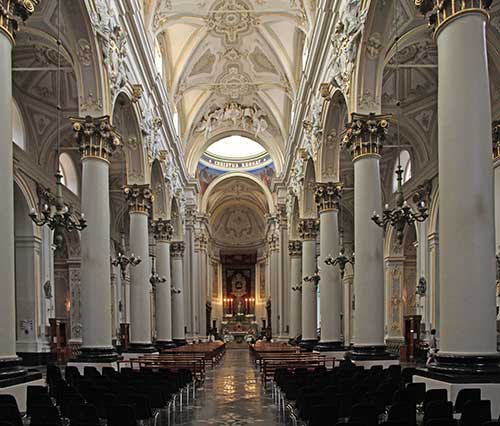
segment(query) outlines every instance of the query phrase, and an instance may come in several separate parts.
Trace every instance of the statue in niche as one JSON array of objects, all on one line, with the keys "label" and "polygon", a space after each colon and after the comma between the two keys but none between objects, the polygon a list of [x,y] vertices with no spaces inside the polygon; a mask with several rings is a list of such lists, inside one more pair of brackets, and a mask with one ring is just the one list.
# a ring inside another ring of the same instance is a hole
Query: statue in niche
[{"label": "statue in niche", "polygon": [[52,288],[50,280],[48,280],[44,283],[43,287],[45,298],[49,300],[52,299]]}]

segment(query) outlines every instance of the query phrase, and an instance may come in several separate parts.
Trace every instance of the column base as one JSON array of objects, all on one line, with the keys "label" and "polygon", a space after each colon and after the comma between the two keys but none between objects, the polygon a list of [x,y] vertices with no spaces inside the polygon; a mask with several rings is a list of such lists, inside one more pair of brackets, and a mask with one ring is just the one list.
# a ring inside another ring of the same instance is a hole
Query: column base
[{"label": "column base", "polygon": [[360,346],[354,345],[351,351],[351,357],[353,361],[365,361],[388,360],[397,360],[398,358],[387,351],[387,346],[383,345]]},{"label": "column base", "polygon": [[318,344],[318,340],[316,339],[303,339],[298,344],[301,349],[306,352],[312,352],[314,347]]},{"label": "column base", "polygon": [[16,355],[6,358],[0,358],[0,384],[3,382],[7,383],[10,380],[15,380],[21,378],[27,374],[27,370],[22,367],[22,358]]},{"label": "column base", "polygon": [[16,399],[18,405],[21,412],[26,412],[26,402],[27,386],[35,385],[42,386],[46,385],[45,379],[42,378],[42,374],[36,370],[26,370],[24,374],[9,378],[10,379],[0,379],[0,394],[6,394],[13,395]]},{"label": "column base", "polygon": [[49,362],[51,357],[53,354],[50,352],[17,352],[17,354],[22,360],[22,366],[30,366],[45,365]]},{"label": "column base", "polygon": [[161,351],[163,350],[176,348],[177,347],[175,343],[172,340],[168,341],[157,340],[155,343],[156,348]]},{"label": "column base", "polygon": [[500,354],[482,355],[469,355],[447,354],[438,352],[435,357],[435,363],[433,363],[428,366],[428,370],[447,377],[452,376],[469,376],[488,375],[497,376],[500,382]]},{"label": "column base", "polygon": [[113,347],[107,348],[102,348],[82,347],[79,354],[73,359],[69,362],[78,363],[112,363],[117,361],[122,358],[120,356]]},{"label": "column base", "polygon": [[145,354],[158,353],[158,348],[153,345],[154,344],[148,343],[130,343],[126,352],[127,353],[141,354]]},{"label": "column base", "polygon": [[317,345],[314,346],[313,350],[319,352],[344,352],[347,350],[341,341],[328,342],[324,342],[320,341]]},{"label": "column base", "polygon": [[176,346],[177,347],[183,346],[187,344],[187,343],[186,339],[175,339],[174,337],[173,342]]}]

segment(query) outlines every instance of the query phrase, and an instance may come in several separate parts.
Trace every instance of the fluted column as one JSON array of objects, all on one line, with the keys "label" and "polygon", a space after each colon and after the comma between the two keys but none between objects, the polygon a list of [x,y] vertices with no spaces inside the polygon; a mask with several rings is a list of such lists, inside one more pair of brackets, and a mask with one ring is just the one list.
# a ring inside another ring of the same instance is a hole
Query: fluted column
[{"label": "fluted column", "polygon": [[172,340],[172,295],[171,291],[172,287],[170,260],[170,244],[173,234],[173,227],[170,221],[159,218],[152,222],[152,229],[156,244],[156,264],[157,272],[160,278],[165,278],[166,281],[157,285],[156,292],[156,328],[157,336],[155,344],[158,348],[163,349],[176,347]]},{"label": "fluted column", "polygon": [[76,359],[80,362],[112,362],[116,360],[117,356],[112,346],[111,313],[110,248],[109,162],[112,152],[120,142],[119,137],[114,128],[110,124],[109,116],[95,117],[88,116],[84,118],[72,118],[73,128],[81,152],[82,174],[82,185],[81,208],[86,217],[88,226],[81,234],[81,306],[82,328],[82,347],[81,354]]},{"label": "fluted column", "polygon": [[175,344],[180,346],[186,343],[185,333],[184,294],[183,296],[184,282],[183,258],[185,247],[184,242],[181,241],[171,242],[170,252],[171,256],[172,280],[172,337]]},{"label": "fluted column", "polygon": [[290,240],[288,246],[290,261],[290,324],[289,335],[291,339],[295,338],[301,334],[302,302],[302,242],[299,240]]},{"label": "fluted column", "polygon": [[438,137],[440,198],[439,202],[440,276],[440,350],[437,356],[437,363],[430,368],[434,371],[452,373],[499,373],[496,333],[495,270],[495,243],[491,119],[491,103],[486,38],[487,12],[484,7],[491,1],[466,1],[440,2],[439,8],[430,10],[436,2],[419,3],[422,13],[431,13],[431,24],[435,24],[435,34],[438,50],[438,114],[439,130]]},{"label": "fluted column", "polygon": [[314,350],[325,351],[343,350],[343,343],[341,337],[342,285],[340,275],[337,268],[325,264],[325,259],[339,252],[338,217],[338,211],[342,188],[341,183],[321,183],[316,186],[315,198],[320,214],[320,254],[318,262],[320,273],[320,288],[321,340]]},{"label": "fluted column", "polygon": [[316,247],[316,239],[319,228],[319,221],[316,219],[302,219],[299,223],[299,234],[302,240],[302,339],[299,345],[307,350],[311,350],[318,341],[317,334],[317,283],[314,281],[307,281],[303,279],[315,276],[317,272]]},{"label": "fluted column", "polygon": [[354,165],[354,244],[356,255],[356,259],[354,267],[354,287],[355,303],[353,337],[353,358],[357,360],[383,359],[388,357],[384,340],[384,279],[383,256],[383,230],[370,220],[373,212],[381,212],[382,198],[379,161],[381,157],[380,153],[388,126],[388,117],[372,114],[365,115],[353,113],[344,140],[343,144],[351,153]]},{"label": "fluted column", "polygon": [[153,195],[149,185],[133,185],[123,188],[128,203],[130,223],[130,251],[143,260],[130,270],[130,343],[128,352],[135,353],[150,353],[158,351],[152,344],[151,313],[151,285],[149,281],[151,273],[149,257],[149,236],[148,223]]}]

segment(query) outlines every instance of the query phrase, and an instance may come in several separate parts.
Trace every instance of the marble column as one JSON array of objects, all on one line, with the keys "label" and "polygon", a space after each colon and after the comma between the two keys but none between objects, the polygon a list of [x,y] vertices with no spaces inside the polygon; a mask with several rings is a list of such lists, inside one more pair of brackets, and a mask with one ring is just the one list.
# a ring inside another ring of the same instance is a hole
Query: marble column
[{"label": "marble column", "polygon": [[318,183],[315,193],[315,200],[319,208],[320,216],[320,255],[318,260],[320,277],[320,288],[321,338],[319,343],[314,349],[320,351],[340,351],[344,349],[341,335],[342,285],[338,267],[325,265],[325,259],[339,252],[338,211],[342,188],[342,183]]},{"label": "marble column", "polygon": [[116,361],[117,355],[112,345],[111,318],[110,243],[109,161],[113,151],[120,142],[119,137],[112,125],[108,116],[98,117],[88,117],[82,118],[72,118],[74,132],[81,152],[82,174],[82,184],[81,207],[87,221],[87,227],[81,234],[81,296],[82,342],[81,353],[75,361],[82,363],[90,362],[105,363]]},{"label": "marble column", "polygon": [[306,350],[311,350],[318,343],[317,328],[317,281],[307,281],[305,278],[315,277],[317,272],[316,247],[316,239],[319,228],[319,220],[310,218],[308,219],[302,219],[299,223],[299,234],[302,240],[302,339],[299,345]]},{"label": "marble column", "polygon": [[173,342],[178,346],[186,345],[185,326],[185,316],[184,297],[183,293],[184,287],[184,281],[183,258],[185,247],[182,241],[171,242],[170,252],[171,256],[172,280],[172,334]]},{"label": "marble column", "polygon": [[299,240],[290,240],[288,246],[290,261],[290,324],[289,335],[292,340],[301,334],[302,306],[302,242]]},{"label": "marble column", "polygon": [[278,281],[279,285],[278,291],[279,305],[279,314],[278,312],[280,326],[279,333],[279,337],[281,340],[286,341],[289,335],[289,320],[288,316],[289,312],[289,295],[290,297],[289,286],[290,279],[289,268],[290,262],[288,248],[288,233],[286,209],[282,207],[279,212],[278,220],[279,240],[279,277]]},{"label": "marble column", "polygon": [[382,197],[379,161],[381,157],[380,153],[388,126],[388,117],[372,114],[361,114],[353,113],[342,145],[350,151],[354,165],[354,244],[356,256],[354,267],[354,283],[355,305],[353,335],[353,359],[360,361],[378,360],[389,358],[384,341],[384,275],[383,252],[383,230],[370,220],[374,212],[381,212],[382,204]]},{"label": "marble column", "polygon": [[[496,120],[492,124],[493,151],[494,167],[494,175],[495,219],[495,243],[497,256],[500,256],[500,120]],[[497,261],[497,290],[496,288],[497,296],[497,321],[500,320],[500,257]]]},{"label": "marble column", "polygon": [[166,349],[176,347],[172,340],[172,286],[170,262],[170,244],[173,234],[173,227],[170,221],[159,218],[152,222],[152,231],[155,239],[156,247],[156,271],[160,278],[165,278],[166,281],[157,285],[156,292],[156,331],[157,335],[155,344],[158,349]]},{"label": "marble column", "polygon": [[445,2],[436,12],[427,9],[430,4],[420,5],[423,13],[434,13],[430,23],[435,25],[435,37],[438,49],[438,134],[440,209],[439,235],[440,241],[440,348],[435,364],[430,367],[432,371],[462,374],[498,373],[500,359],[497,350],[496,327],[494,195],[493,184],[490,83],[488,69],[486,34],[488,15],[483,7],[484,1],[463,1],[459,2]]},{"label": "marble column", "polygon": [[131,185],[123,188],[129,209],[130,231],[130,252],[143,260],[130,270],[130,344],[127,352],[134,353],[152,353],[158,351],[152,344],[151,309],[151,288],[150,279],[151,271],[149,257],[149,234],[148,223],[153,194],[148,185]]},{"label": "marble column", "polygon": [[0,270],[2,274],[2,296],[0,300],[0,380],[6,378],[26,376],[26,370],[20,367],[21,360],[16,354],[16,311],[15,288],[15,273],[14,210],[13,176],[12,117],[12,51],[17,23],[14,18],[25,20],[34,12],[26,7],[30,4],[34,8],[32,1],[22,5],[12,1],[2,0],[0,4],[4,10],[0,14],[0,131],[1,142],[0,165],[0,197],[3,205],[0,211],[0,237],[2,253],[0,257]]},{"label": "marble column", "polygon": [[278,288],[279,284],[278,280],[279,276],[279,234],[277,230],[276,219],[272,218],[272,222],[270,226],[270,232],[268,236],[269,258],[270,295],[271,297],[271,325],[270,323],[273,338],[276,338],[279,334],[279,305]]}]

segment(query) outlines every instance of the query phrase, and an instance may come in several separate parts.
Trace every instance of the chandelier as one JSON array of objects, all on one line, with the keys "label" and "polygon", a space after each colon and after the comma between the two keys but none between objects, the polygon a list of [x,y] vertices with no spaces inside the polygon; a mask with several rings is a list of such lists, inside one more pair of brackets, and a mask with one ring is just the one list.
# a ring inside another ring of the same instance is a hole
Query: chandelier
[{"label": "chandelier", "polygon": [[129,256],[125,255],[124,253],[118,252],[117,257],[111,260],[112,266],[119,266],[121,271],[122,279],[125,280],[126,276],[127,269],[129,265],[133,266],[137,266],[143,260],[139,257],[137,257],[132,254]]},{"label": "chandelier", "polygon": [[315,273],[309,276],[306,276],[302,279],[306,282],[314,284],[317,287],[320,280],[320,270],[318,269]]},{"label": "chandelier", "polygon": [[156,272],[155,267],[155,256],[151,256],[152,262],[152,270],[151,275],[149,281],[154,290],[158,286],[156,285],[165,283],[167,281],[166,277],[160,277],[158,273]]},{"label": "chandelier", "polygon": [[292,285],[291,290],[295,292],[296,291],[302,292],[302,286],[300,285],[296,285],[298,286],[293,286]]},{"label": "chandelier", "polygon": [[[405,199],[402,187],[403,181],[403,176],[404,172],[401,166],[401,150],[400,127],[400,120],[398,118],[396,122],[397,134],[398,158],[398,166],[396,172],[397,177],[396,204],[395,209],[390,209],[388,204],[386,204],[382,213],[382,218],[375,210],[371,218],[376,224],[385,230],[389,224],[396,230],[396,240],[400,246],[404,238],[404,231],[406,226],[412,226],[416,222],[422,222],[426,220],[428,216],[427,206],[424,201],[420,201],[417,205],[416,211],[409,205]],[[398,93],[399,87],[399,37],[397,34],[396,39],[396,52],[394,57],[396,62],[396,68],[395,72],[396,80],[396,90]],[[398,101],[396,103],[398,117],[400,117],[401,102],[397,93],[396,93]],[[396,27],[396,33],[399,33],[399,29]],[[395,9],[397,6],[397,2],[395,2]],[[397,16],[397,9],[394,14]]]},{"label": "chandelier", "polygon": [[75,217],[72,206],[65,204],[63,197],[62,182],[63,176],[60,170],[59,159],[60,154],[61,122],[61,48],[60,25],[60,0],[59,0],[57,6],[57,84],[56,88],[57,92],[57,103],[56,107],[57,115],[56,167],[56,189],[54,194],[48,189],[39,191],[41,208],[38,214],[35,209],[31,209],[29,216],[37,226],[42,226],[46,225],[52,230],[54,230],[54,243],[57,248],[61,248],[63,241],[62,231],[69,232],[80,231],[86,228],[87,224],[82,212],[78,217]]}]

